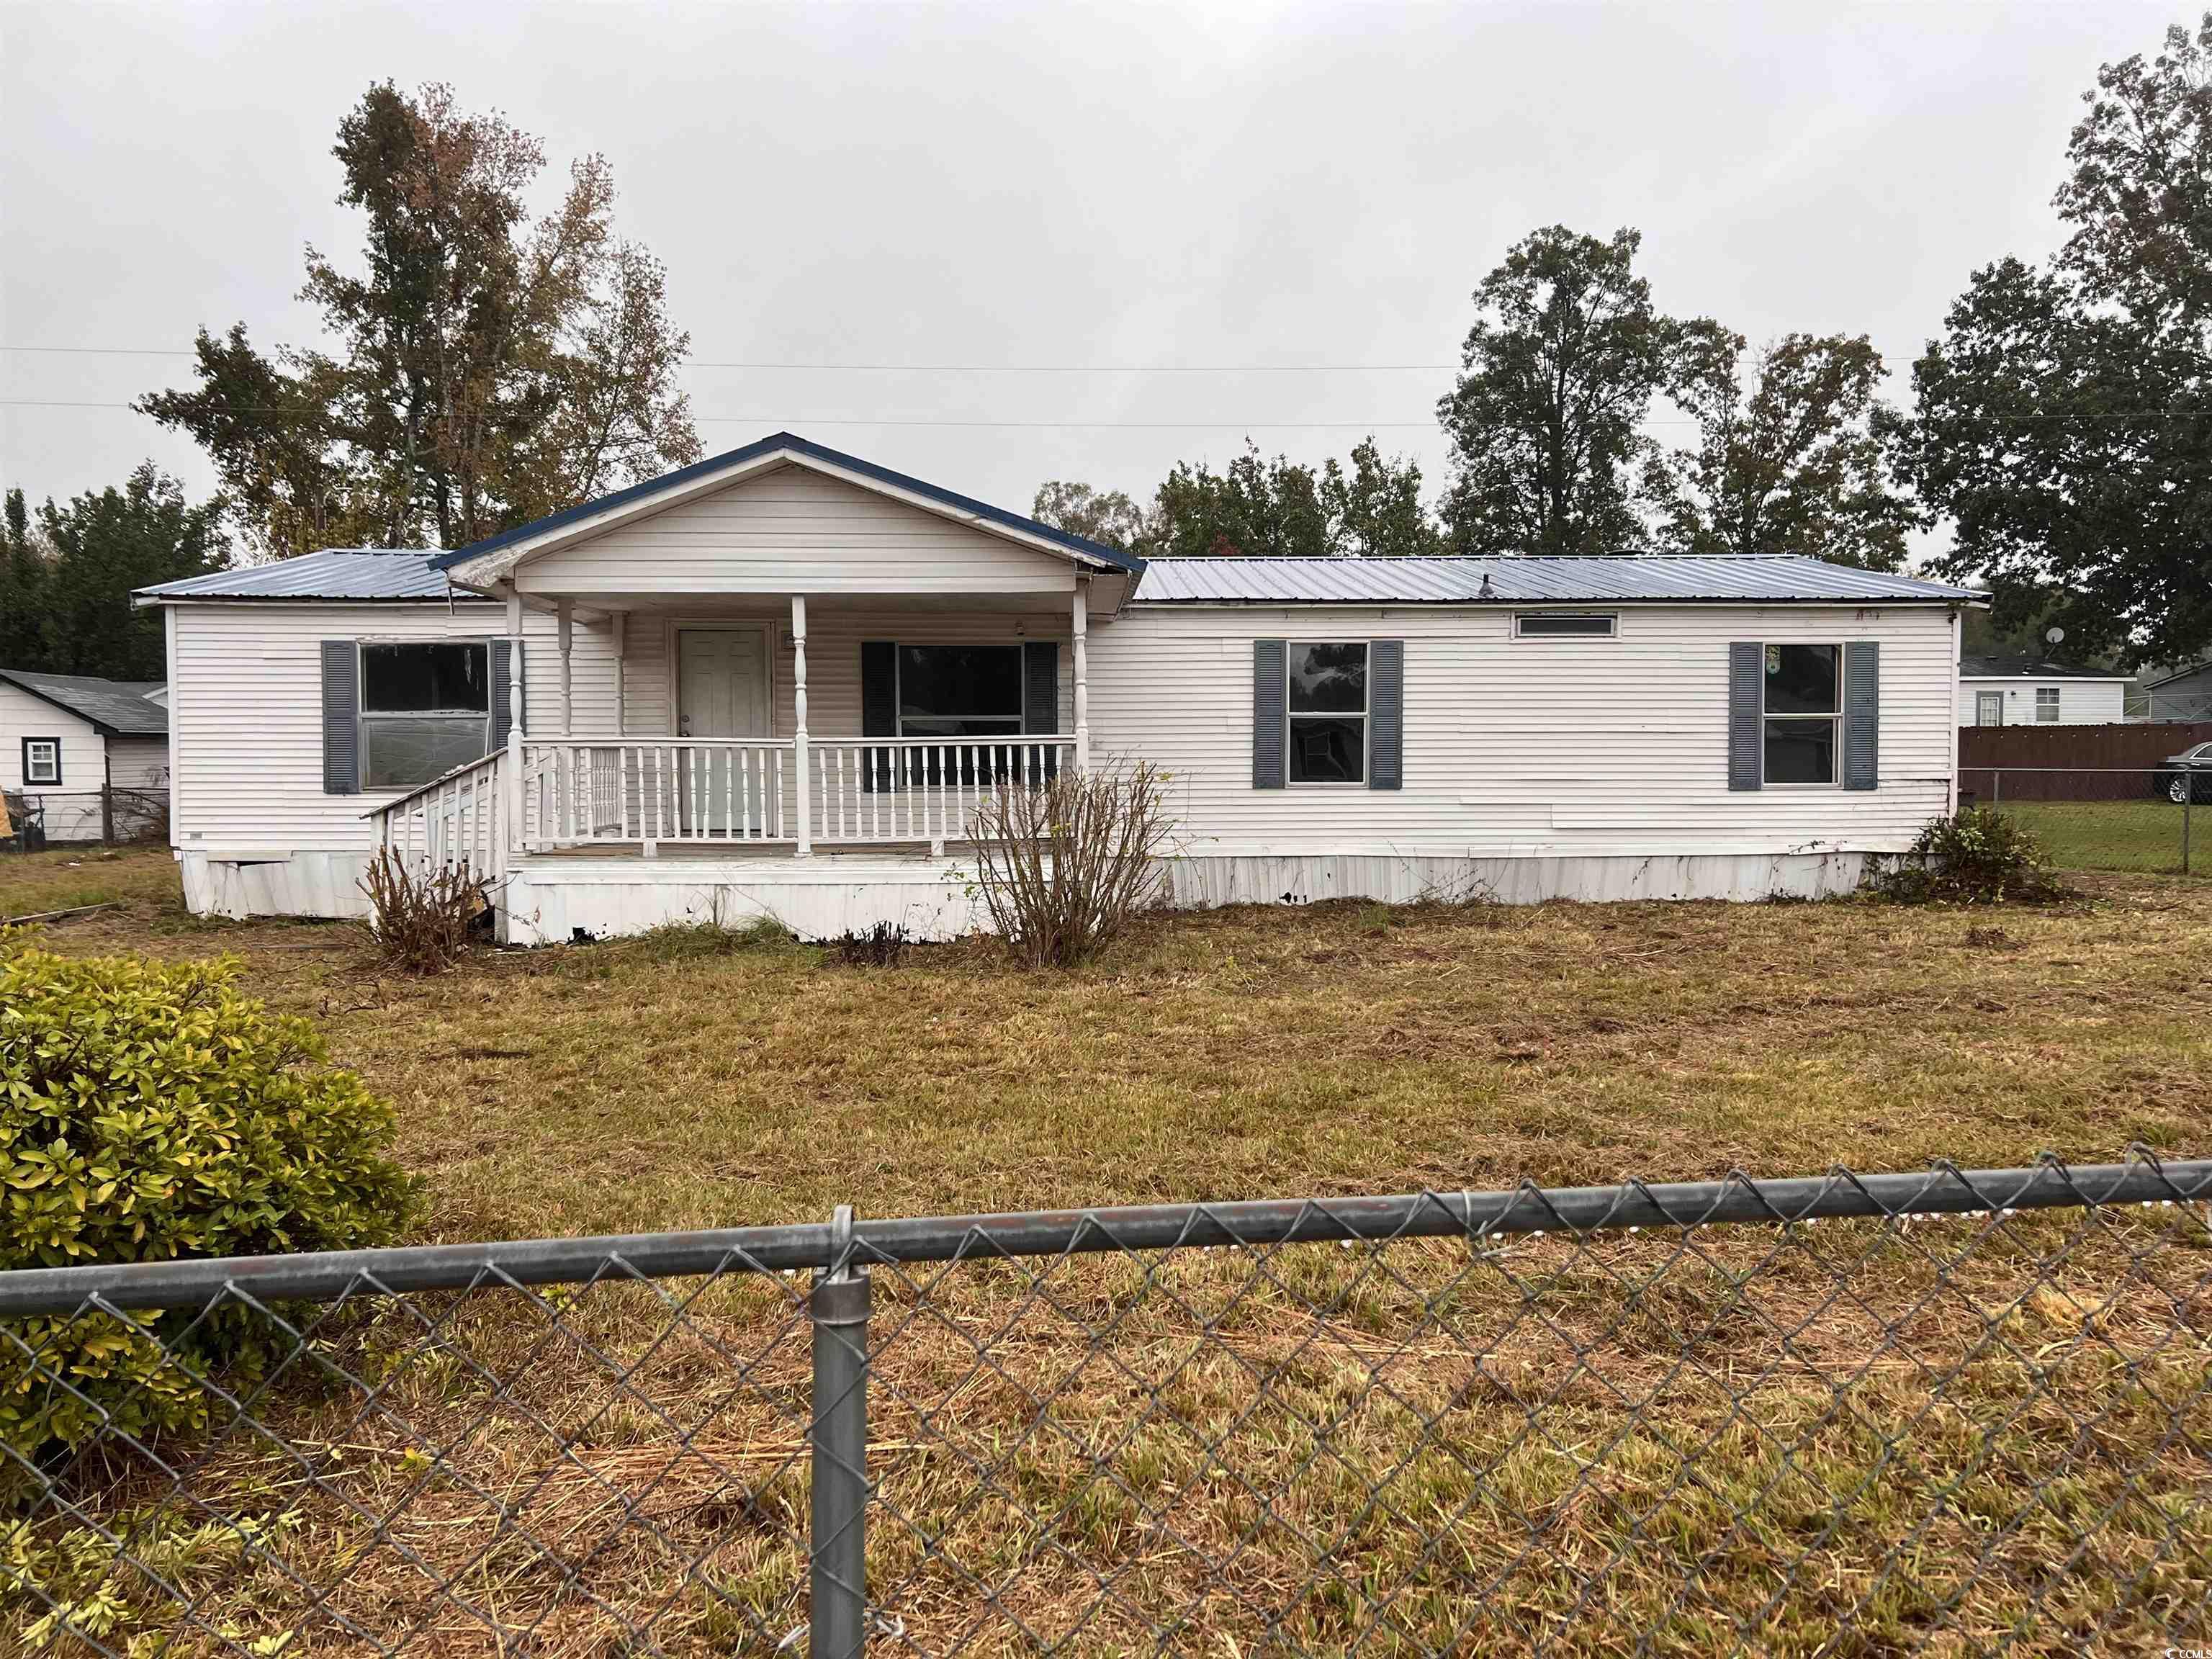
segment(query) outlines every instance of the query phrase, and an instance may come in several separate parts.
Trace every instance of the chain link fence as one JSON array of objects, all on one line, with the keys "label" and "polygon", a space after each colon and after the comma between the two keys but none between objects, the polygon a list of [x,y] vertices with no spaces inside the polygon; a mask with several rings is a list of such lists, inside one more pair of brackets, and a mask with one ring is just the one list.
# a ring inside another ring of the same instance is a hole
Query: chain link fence
[{"label": "chain link fence", "polygon": [[2202,874],[2212,867],[2205,842],[2212,836],[2212,744],[2199,763],[2132,769],[1961,768],[1958,775],[1961,805],[1986,805],[2005,811],[2034,831],[2058,868]]},{"label": "chain link fence", "polygon": [[[2121,1164],[1471,1193],[876,1221],[208,1262],[44,1269],[0,1275],[0,1401],[64,1427],[40,1444],[3,1443],[9,1504],[0,1527],[0,1640],[9,1652],[112,1655],[687,1656],[792,1653],[2074,1653],[2212,1645],[2212,1161],[2161,1164],[2138,1152]],[[196,1408],[197,1427],[155,1436],[139,1395],[102,1386],[149,1355],[140,1387]],[[185,1358],[223,1321],[241,1358],[219,1367]]]}]

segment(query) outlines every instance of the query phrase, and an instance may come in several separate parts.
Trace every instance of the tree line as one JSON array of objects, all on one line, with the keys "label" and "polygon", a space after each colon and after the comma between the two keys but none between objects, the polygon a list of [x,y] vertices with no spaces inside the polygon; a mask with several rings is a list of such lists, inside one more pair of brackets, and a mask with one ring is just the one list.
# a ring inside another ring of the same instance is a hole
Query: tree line
[{"label": "tree line", "polygon": [[1977,270],[1912,368],[1908,405],[1880,401],[1885,365],[1865,336],[1790,334],[1755,347],[1717,321],[1662,314],[1634,265],[1642,239],[1632,228],[1601,239],[1555,226],[1529,234],[1479,284],[1457,380],[1437,408],[1451,465],[1435,513],[1423,510],[1419,468],[1361,444],[1348,471],[1246,453],[1221,471],[1178,465],[1147,502],[1061,480],[1037,491],[1035,513],[1066,528],[1145,554],[1802,554],[1881,569],[1901,566],[1912,529],[1950,528],[1931,574],[1989,587],[1996,603],[1980,644],[2039,651],[2046,627],[2063,628],[2068,654],[2125,664],[2188,661],[2212,649],[2212,12],[2194,29],[2171,27],[2159,52],[2102,66],[2067,143],[2068,178],[2053,201],[2067,240],[2039,266],[2008,255]]},{"label": "tree line", "polygon": [[[2067,240],[2041,264],[2004,256],[1976,271],[1910,371],[1910,399],[1884,403],[1885,363],[1865,334],[1792,332],[1755,343],[1717,320],[1662,311],[1638,266],[1642,234],[1543,228],[1523,238],[1477,286],[1455,382],[1436,405],[1449,459],[1432,502],[1413,459],[1385,454],[1372,436],[1318,465],[1246,447],[1224,465],[1180,461],[1145,499],[1068,479],[1042,484],[1032,508],[1044,521],[1148,556],[1796,553],[1884,570],[1903,566],[1913,531],[1949,527],[1931,573],[1993,591],[1992,642],[2036,646],[2045,626],[2063,626],[2069,653],[2127,662],[2186,660],[2212,647],[2212,12],[2168,31],[2160,51],[2101,67],[2067,143],[2068,175],[2053,204]],[[546,165],[542,146],[498,116],[465,113],[443,86],[410,94],[380,83],[344,116],[333,151],[363,242],[350,266],[308,248],[302,296],[319,308],[329,349],[259,346],[241,325],[196,337],[194,386],[148,394],[136,407],[204,447],[222,481],[218,496],[196,507],[149,464],[124,485],[31,514],[14,493],[0,565],[0,663],[88,672],[158,672],[154,635],[127,611],[127,589],[234,558],[273,557],[330,545],[458,545],[697,459],[701,447],[675,376],[690,340],[667,315],[661,264],[614,228],[614,180],[602,157],[575,161],[554,210],[533,218],[526,198]]]}]

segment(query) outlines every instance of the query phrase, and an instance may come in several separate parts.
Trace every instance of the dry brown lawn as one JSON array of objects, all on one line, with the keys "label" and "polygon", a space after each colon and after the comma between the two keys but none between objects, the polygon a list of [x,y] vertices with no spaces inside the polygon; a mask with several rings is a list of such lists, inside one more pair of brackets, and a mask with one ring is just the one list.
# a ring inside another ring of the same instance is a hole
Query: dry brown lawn
[{"label": "dry brown lawn", "polygon": [[[2071,1218],[1630,1238],[1529,1241],[1473,1260],[1463,1243],[1316,1249],[878,1275],[871,1579],[888,1620],[879,1652],[1673,1652],[2132,1651],[2212,1635],[2212,1297],[2202,1222],[2154,1215],[2110,1227]],[[427,982],[384,972],[357,929],[198,923],[179,913],[167,858],[49,854],[0,865],[0,915],[112,897],[119,907],[53,927],[58,949],[237,955],[249,986],[323,1026],[337,1054],[400,1106],[402,1158],[429,1183],[428,1238],[467,1239],[820,1218],[842,1200],[867,1214],[1723,1175],[2115,1158],[2131,1141],[2176,1156],[2212,1153],[2212,884],[2112,876],[2064,908],[1980,912],[1869,905],[1331,906],[1162,919],[1092,971],[1030,978],[976,944],[915,950],[895,969],[701,933],[489,957]],[[764,1653],[804,1619],[805,1337],[778,1281],[728,1280],[672,1314],[641,1288],[604,1287],[549,1310],[513,1294],[456,1304],[432,1340],[391,1310],[333,1322],[317,1352],[381,1390],[279,1385],[259,1407],[286,1439],[233,1435],[195,1484],[267,1528],[252,1543],[140,1522],[209,1622],[179,1652],[303,1633],[283,1652],[605,1656],[640,1650],[639,1628],[672,1654]],[[108,1566],[71,1568],[63,1540],[26,1559],[41,1582],[82,1601]],[[161,1484],[112,1467],[100,1500],[118,1516],[160,1496]],[[124,1633],[165,1630],[162,1599],[130,1579]]]},{"label": "dry brown lawn", "polygon": [[1008,969],[984,944],[915,948],[898,969],[842,968],[815,949],[759,951],[705,933],[491,956],[464,972],[422,981],[382,972],[361,930],[339,924],[200,923],[181,915],[165,854],[45,854],[0,862],[0,916],[113,896],[124,907],[52,927],[47,943],[65,951],[239,956],[246,983],[277,1008],[313,1017],[345,1063],[399,1106],[404,1159],[430,1181],[434,1236],[454,1240],[819,1218],[841,1200],[869,1215],[1170,1200],[1648,1179],[1917,1167],[1936,1156],[1981,1166],[2022,1164],[2045,1149],[2076,1160],[2112,1158],[2133,1140],[2178,1153],[2212,1150],[2212,884],[2106,876],[2083,905],[1996,913],[1846,904],[1255,908],[1163,920],[1092,971],[1036,978]]}]

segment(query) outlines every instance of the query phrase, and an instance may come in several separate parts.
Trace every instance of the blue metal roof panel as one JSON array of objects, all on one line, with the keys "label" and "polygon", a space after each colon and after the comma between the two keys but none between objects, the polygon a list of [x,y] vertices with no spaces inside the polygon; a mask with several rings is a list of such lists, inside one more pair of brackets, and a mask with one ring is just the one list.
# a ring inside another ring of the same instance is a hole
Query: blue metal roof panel
[{"label": "blue metal roof panel", "polygon": [[452,589],[443,572],[433,563],[436,550],[331,549],[261,565],[244,567],[138,589],[133,598],[156,603],[171,599],[388,601],[394,600],[478,600],[479,596]]},{"label": "blue metal roof panel", "polygon": [[452,551],[434,556],[434,563],[441,570],[518,541],[781,450],[801,454],[1024,532],[1046,538],[1085,558],[1133,574],[1143,570],[1146,561],[1118,550],[781,431],[755,442],[537,520]]},{"label": "blue metal roof panel", "polygon": [[1451,604],[1559,605],[1623,602],[1739,603],[1960,603],[1986,598],[1974,591],[1795,556],[1701,557],[1636,555],[1619,557],[1458,557],[1364,559],[1171,558],[1148,562],[1132,604]]}]

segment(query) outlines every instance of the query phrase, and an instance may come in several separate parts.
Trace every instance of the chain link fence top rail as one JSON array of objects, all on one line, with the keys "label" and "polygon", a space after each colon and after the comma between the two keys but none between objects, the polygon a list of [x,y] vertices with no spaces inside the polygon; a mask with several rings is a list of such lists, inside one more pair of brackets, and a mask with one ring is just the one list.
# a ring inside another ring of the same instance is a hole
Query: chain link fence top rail
[{"label": "chain link fence top rail", "polygon": [[[9,1652],[127,1656],[1177,1653],[2077,1653],[2212,1645],[2212,1161],[2160,1163],[2140,1152],[2112,1165],[1468,1193],[890,1220],[244,1260],[34,1270],[0,1275],[0,1400],[74,1408],[70,1431],[40,1445],[1,1443],[9,1505],[0,1522],[0,1644]],[[93,1401],[106,1356],[154,1357],[141,1386],[193,1407],[191,1428],[156,1437],[131,1396]],[[235,1321],[246,1357],[219,1368],[184,1358],[211,1321]]]}]

